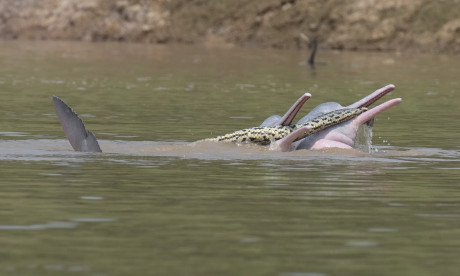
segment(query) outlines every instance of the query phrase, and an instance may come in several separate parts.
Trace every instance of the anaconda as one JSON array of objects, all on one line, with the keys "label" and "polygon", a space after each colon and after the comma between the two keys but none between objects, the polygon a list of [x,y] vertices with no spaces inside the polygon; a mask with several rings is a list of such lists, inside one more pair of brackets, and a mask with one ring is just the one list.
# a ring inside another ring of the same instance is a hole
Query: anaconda
[{"label": "anaconda", "polygon": [[357,108],[349,108],[337,110],[324,114],[304,123],[286,126],[264,127],[255,127],[239,130],[220,136],[200,140],[203,141],[228,142],[239,143],[253,143],[261,145],[267,145],[272,142],[283,138],[297,129],[304,127],[309,127],[309,129],[296,139],[296,141],[304,138],[312,134],[327,128],[352,119],[367,110],[366,106]]}]

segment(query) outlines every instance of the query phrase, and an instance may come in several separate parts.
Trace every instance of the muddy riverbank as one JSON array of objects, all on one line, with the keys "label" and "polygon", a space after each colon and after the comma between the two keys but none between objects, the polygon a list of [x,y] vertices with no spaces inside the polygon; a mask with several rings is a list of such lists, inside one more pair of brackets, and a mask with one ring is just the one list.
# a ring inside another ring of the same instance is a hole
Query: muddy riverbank
[{"label": "muddy riverbank", "polygon": [[300,49],[309,47],[304,36],[317,37],[320,47],[330,49],[392,51],[460,54],[460,14],[458,10],[460,2],[455,0],[443,1],[414,0],[410,1],[391,0],[387,1],[363,0],[338,1],[334,0],[321,1],[271,0],[258,1],[232,0],[223,1],[181,0],[130,1],[126,0],[69,0],[65,1],[51,0],[36,1],[32,0],[0,0],[0,39],[43,39],[105,41],[122,41],[156,43],[187,43],[192,44],[203,43],[209,46],[222,47],[270,47],[288,49]]}]

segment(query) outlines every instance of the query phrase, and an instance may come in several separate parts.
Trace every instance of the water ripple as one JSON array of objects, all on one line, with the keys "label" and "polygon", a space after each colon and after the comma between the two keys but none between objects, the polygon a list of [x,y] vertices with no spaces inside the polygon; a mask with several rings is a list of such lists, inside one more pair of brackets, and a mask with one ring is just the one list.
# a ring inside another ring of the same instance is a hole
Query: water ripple
[{"label": "water ripple", "polygon": [[118,220],[114,218],[94,218],[88,217],[86,218],[75,218],[68,221],[52,221],[42,224],[20,225],[0,225],[0,230],[34,230],[55,229],[72,229],[77,227],[81,223],[88,223],[109,222],[113,222]]}]

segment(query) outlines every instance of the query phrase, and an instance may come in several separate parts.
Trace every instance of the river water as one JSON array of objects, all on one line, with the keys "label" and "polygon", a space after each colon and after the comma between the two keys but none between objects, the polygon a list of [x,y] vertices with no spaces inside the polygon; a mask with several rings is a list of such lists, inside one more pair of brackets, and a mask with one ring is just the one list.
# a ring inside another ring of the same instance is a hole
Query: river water
[{"label": "river water", "polygon": [[[301,276],[350,275],[456,275],[460,269],[460,111],[460,57],[383,53],[351,53],[320,51],[314,71],[303,63],[308,57],[308,52],[252,49],[232,49],[134,44],[12,41],[0,43],[0,275],[250,275]],[[396,90],[383,99],[402,97],[404,102],[375,117],[371,150],[335,150],[276,153],[259,146],[206,144],[188,144],[197,140],[260,124],[268,115],[284,113],[301,94],[309,91],[313,96],[302,109],[302,114],[321,102],[334,101],[347,105],[389,83],[396,84]],[[99,139],[104,154],[74,153],[66,140],[53,109],[51,95],[59,96],[73,107]]]}]

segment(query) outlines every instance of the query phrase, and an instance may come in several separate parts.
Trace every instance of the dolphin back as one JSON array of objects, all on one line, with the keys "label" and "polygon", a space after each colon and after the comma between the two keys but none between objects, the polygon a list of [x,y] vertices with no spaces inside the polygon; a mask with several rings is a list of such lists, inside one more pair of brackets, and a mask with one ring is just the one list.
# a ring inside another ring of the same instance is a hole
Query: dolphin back
[{"label": "dolphin back", "polygon": [[297,124],[303,124],[315,118],[323,115],[330,112],[344,108],[339,103],[335,102],[327,102],[319,105],[314,108],[306,115],[297,122]]},{"label": "dolphin back", "polygon": [[56,112],[57,115],[65,133],[71,145],[75,151],[84,152],[102,152],[102,151],[95,136],[91,131],[87,131],[82,120],[79,117],[70,107],[59,98],[53,95],[53,101]]},{"label": "dolphin back", "polygon": [[282,118],[281,116],[277,115],[273,115],[264,120],[260,126],[261,127],[276,127],[274,126],[280,125],[280,121]]}]

